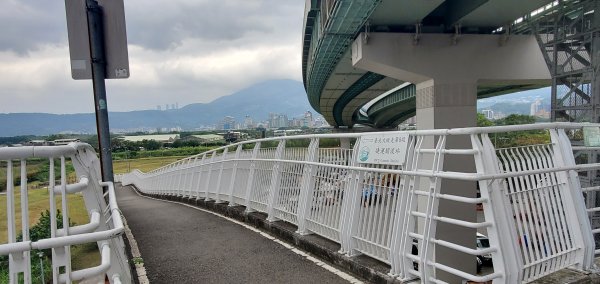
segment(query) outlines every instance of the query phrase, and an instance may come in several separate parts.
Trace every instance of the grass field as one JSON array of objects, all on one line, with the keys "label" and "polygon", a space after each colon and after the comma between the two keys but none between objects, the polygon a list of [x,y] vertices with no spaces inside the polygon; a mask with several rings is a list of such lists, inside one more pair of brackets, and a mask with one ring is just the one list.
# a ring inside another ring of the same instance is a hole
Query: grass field
[{"label": "grass field", "polygon": [[157,157],[134,159],[113,161],[113,170],[115,174],[121,174],[130,172],[130,170],[138,169],[143,172],[148,172],[157,168],[164,166],[181,159],[186,158],[181,156],[171,156],[167,157]]},{"label": "grass field", "polygon": [[[95,244],[84,244],[72,247],[72,264],[74,270],[100,265],[100,254]],[[31,226],[37,223],[40,217],[42,212],[50,209],[48,188],[41,188],[39,189],[31,189],[28,191],[29,211],[29,224]],[[79,194],[71,194],[67,196],[68,203],[69,217],[71,222],[79,225],[89,223],[89,217],[83,200],[83,196]],[[15,216],[16,222],[15,226],[17,234],[22,231],[21,224],[21,198],[20,189],[18,186],[15,190]],[[7,214],[6,210],[0,210],[0,244],[6,243],[8,239],[7,226]],[[7,195],[0,195],[0,204],[7,205]],[[55,200],[57,208],[62,208],[60,195]]]}]

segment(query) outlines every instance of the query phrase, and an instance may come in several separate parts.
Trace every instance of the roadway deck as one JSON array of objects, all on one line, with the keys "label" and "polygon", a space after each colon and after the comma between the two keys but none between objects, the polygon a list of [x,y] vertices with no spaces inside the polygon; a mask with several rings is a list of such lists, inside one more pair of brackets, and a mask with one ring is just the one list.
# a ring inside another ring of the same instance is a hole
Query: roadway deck
[{"label": "roadway deck", "polygon": [[138,244],[150,283],[348,283],[348,281],[293,252],[289,249],[240,225],[206,212],[178,204],[160,201],[140,196],[130,187],[125,187],[118,185],[116,189],[119,205]]}]

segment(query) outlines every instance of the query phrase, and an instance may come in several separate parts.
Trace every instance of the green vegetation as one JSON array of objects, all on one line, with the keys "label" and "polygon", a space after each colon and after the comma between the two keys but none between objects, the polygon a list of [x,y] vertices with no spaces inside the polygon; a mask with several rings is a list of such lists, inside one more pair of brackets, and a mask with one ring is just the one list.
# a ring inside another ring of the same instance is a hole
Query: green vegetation
[{"label": "green vegetation", "polygon": [[134,169],[138,169],[144,172],[148,172],[155,169],[169,164],[186,157],[182,156],[171,156],[169,157],[156,157],[135,159],[119,160],[115,160],[113,163],[113,170],[115,174],[119,174],[128,173]]},{"label": "green vegetation", "polygon": [[[50,237],[50,218],[48,198],[49,196],[48,191],[43,189],[29,190],[28,195],[29,202],[30,226],[30,237],[32,241],[48,238]],[[100,263],[100,255],[95,243],[72,246],[72,266],[74,270],[95,266]],[[31,252],[32,276],[32,283],[41,283],[40,252],[42,253],[41,258],[43,265],[44,278],[48,284],[51,282],[51,250],[39,251],[35,250]],[[78,224],[83,224],[89,222],[89,218],[81,195],[69,195],[67,199],[69,206],[69,222],[71,226]],[[8,238],[7,233],[7,220],[6,211],[0,211],[0,243],[6,243]],[[15,193],[15,226],[20,232],[21,224],[20,192],[17,189]],[[0,283],[8,283],[8,260],[5,255],[0,258]],[[62,214],[58,210],[57,219],[57,227],[62,229]],[[0,197],[0,203],[6,204],[6,194]],[[60,208],[60,197],[56,197],[57,208]],[[22,240],[22,234],[18,234],[17,241]]]},{"label": "green vegetation", "polygon": [[[50,163],[48,159],[28,159],[26,164],[27,174],[27,183],[30,188],[37,188],[41,186],[47,186],[49,177]],[[13,185],[20,185],[21,175],[20,163],[17,161],[13,161]],[[74,169],[70,160],[66,160],[66,166],[67,178],[69,182],[75,182],[75,174]],[[7,175],[6,170],[0,170],[0,192],[6,191],[7,185]],[[56,181],[61,179],[60,160],[55,161],[54,169]],[[0,161],[0,169],[7,169],[7,161]]]},{"label": "green vegetation", "polygon": [[[519,131],[490,134],[490,139],[496,148],[502,148],[540,144],[546,144],[550,142],[550,138],[549,133],[545,130],[532,130],[528,131]],[[501,119],[495,121],[491,121],[485,118],[482,114],[478,114],[477,121],[477,126],[495,126],[508,125],[531,124],[535,123],[536,119],[535,117],[526,115],[513,114]]]}]

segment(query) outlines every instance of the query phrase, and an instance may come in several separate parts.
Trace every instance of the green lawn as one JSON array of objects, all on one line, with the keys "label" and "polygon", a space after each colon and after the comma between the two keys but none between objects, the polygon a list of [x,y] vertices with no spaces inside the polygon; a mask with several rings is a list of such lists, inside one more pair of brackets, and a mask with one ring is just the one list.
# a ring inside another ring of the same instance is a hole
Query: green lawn
[{"label": "green lawn", "polygon": [[121,174],[130,172],[130,170],[138,169],[144,172],[148,172],[157,168],[164,166],[181,159],[186,158],[181,156],[170,156],[168,157],[156,157],[135,159],[123,160],[118,160],[113,162],[113,170],[115,174]]}]

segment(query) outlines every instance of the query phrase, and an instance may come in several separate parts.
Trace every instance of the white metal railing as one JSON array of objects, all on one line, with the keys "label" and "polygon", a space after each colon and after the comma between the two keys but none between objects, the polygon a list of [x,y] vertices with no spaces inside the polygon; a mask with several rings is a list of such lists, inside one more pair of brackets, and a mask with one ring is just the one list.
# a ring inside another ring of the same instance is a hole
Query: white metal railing
[{"label": "white metal railing", "polygon": [[[0,255],[9,255],[9,283],[32,283],[31,250],[51,249],[52,277],[53,283],[70,283],[100,275],[107,275],[110,283],[131,283],[132,281],[121,235],[124,231],[121,213],[117,205],[113,182],[101,182],[100,164],[95,152],[90,145],[79,143],[73,143],[66,146],[44,146],[0,148],[0,161],[4,162],[7,179],[6,202],[8,243],[0,244]],[[29,229],[29,211],[27,169],[28,159],[47,159],[49,165],[48,184],[51,238],[31,241]],[[96,242],[101,254],[101,265],[72,272],[71,261],[71,246]],[[69,223],[69,205],[66,198],[70,194],[81,194],[90,217],[90,223],[71,227]],[[20,166],[20,209],[22,229],[18,231],[15,225],[17,220],[17,212],[13,167]],[[69,158],[79,181],[73,184],[67,182],[67,162]],[[58,230],[57,217],[57,205],[56,198],[60,199],[60,210],[62,214],[62,228]],[[55,171],[55,165],[57,161],[60,169],[58,185],[56,181],[58,175]],[[17,233],[22,234],[22,241],[17,241]]]},{"label": "white metal railing", "polygon": [[[565,129],[582,128],[581,124],[548,123],[543,124],[477,128],[387,132],[408,135],[406,160],[403,166],[358,163],[357,158],[363,136],[379,134],[340,134],[289,136],[241,142],[184,159],[147,173],[136,170],[121,177],[124,184],[133,184],[144,193],[221,201],[246,206],[247,211],[267,212],[269,221],[284,220],[297,226],[300,234],[317,234],[341,244],[341,252],[350,256],[361,253],[391,265],[390,274],[406,280],[418,278],[427,283],[443,283],[440,274],[449,273],[466,280],[499,283],[526,283],[567,267],[588,270],[592,268],[595,248],[592,233],[600,230],[591,226],[576,171],[598,169],[600,164],[576,165]],[[505,149],[495,149],[489,138],[488,133],[529,131],[544,130],[550,135],[551,143],[543,145],[528,145]],[[481,204],[484,216],[476,222],[439,215],[437,209],[443,201],[463,204],[475,211],[475,204]],[[472,245],[456,244],[435,233],[441,223],[452,228],[470,228],[473,233]],[[466,197],[449,190],[441,191],[442,181],[477,181],[481,197]],[[455,263],[446,263],[436,257],[436,249],[460,252],[473,257],[473,270],[457,269]],[[466,157],[465,161],[472,161],[475,172],[445,171],[444,159],[453,156]],[[484,275],[474,273],[476,255],[492,254],[493,270]],[[328,139],[350,139],[355,141],[353,149],[321,148],[319,143]],[[458,137],[470,138],[470,147],[459,149],[447,148],[446,140]],[[490,248],[475,249],[475,229],[488,235]],[[305,145],[296,148],[288,145]]]}]

